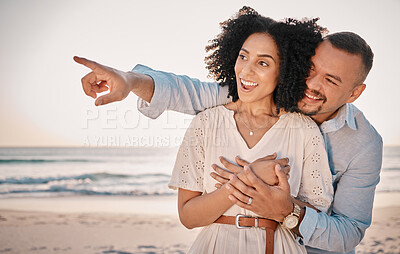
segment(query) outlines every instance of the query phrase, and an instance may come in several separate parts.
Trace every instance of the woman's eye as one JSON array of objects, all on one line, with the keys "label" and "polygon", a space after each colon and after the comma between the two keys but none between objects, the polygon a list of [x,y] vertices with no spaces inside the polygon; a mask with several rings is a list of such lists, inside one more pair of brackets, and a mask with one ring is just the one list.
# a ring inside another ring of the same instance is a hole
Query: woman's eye
[{"label": "woman's eye", "polygon": [[266,62],[262,61],[260,63],[261,66],[268,66],[270,65]]},{"label": "woman's eye", "polygon": [[246,56],[245,56],[241,54],[240,53],[239,58],[242,60],[246,60]]}]

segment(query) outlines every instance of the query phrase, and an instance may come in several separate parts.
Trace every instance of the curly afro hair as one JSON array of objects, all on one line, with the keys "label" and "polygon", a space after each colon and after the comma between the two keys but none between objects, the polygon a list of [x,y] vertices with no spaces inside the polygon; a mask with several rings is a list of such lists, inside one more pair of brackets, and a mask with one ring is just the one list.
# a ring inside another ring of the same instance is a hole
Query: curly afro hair
[{"label": "curly afro hair", "polygon": [[305,81],[308,76],[311,65],[311,58],[315,53],[315,49],[322,40],[322,33],[327,31],[316,24],[318,19],[301,21],[293,19],[287,19],[282,22],[277,22],[269,18],[261,16],[252,8],[245,6],[239,10],[236,16],[221,23],[222,32],[206,46],[206,52],[210,54],[205,58],[206,67],[209,71],[209,76],[215,79],[222,86],[229,85],[229,92],[228,96],[232,96],[233,101],[238,101],[238,96],[236,78],[234,67],[241,48],[246,39],[251,35],[255,33],[266,33],[270,35],[276,43],[279,50],[280,64],[280,71],[277,85],[273,96],[278,112],[281,108],[288,112],[298,111],[297,104],[304,96],[306,85]]}]

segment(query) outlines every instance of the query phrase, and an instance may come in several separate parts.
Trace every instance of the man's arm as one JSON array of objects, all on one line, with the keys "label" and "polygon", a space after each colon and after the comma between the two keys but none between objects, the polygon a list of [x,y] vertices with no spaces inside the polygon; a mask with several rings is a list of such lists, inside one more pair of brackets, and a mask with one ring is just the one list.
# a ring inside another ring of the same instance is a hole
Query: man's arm
[{"label": "man's arm", "polygon": [[347,252],[353,250],[360,242],[365,234],[365,230],[369,227],[371,223],[373,203],[374,199],[376,185],[378,184],[382,158],[382,140],[378,143],[370,141],[369,146],[364,146],[354,158],[346,171],[338,182],[332,206],[332,212],[330,216],[324,213],[318,213],[315,211],[307,208],[304,218],[300,226],[300,232],[303,237],[304,244],[311,247],[340,252]]},{"label": "man's arm", "polygon": [[138,110],[145,115],[151,118],[155,119],[166,110],[171,110],[188,114],[195,114],[208,108],[229,103],[231,100],[228,96],[228,86],[222,87],[214,82],[202,82],[197,79],[193,79],[183,75],[177,75],[170,73],[160,71],[156,71],[148,67],[142,65],[138,65],[131,71],[136,73],[145,74],[151,77],[154,82],[154,93],[150,102],[139,98],[138,101]]},{"label": "man's arm", "polygon": [[[302,242],[309,247],[336,252],[345,253],[353,250],[363,238],[366,229],[370,226],[372,215],[372,210],[376,184],[379,182],[379,175],[381,166],[382,154],[382,141],[378,144],[372,143],[368,146],[363,148],[354,158],[347,170],[342,176],[336,188],[331,215],[321,212],[309,207],[305,207],[304,203],[299,205],[303,208],[300,222],[300,226],[294,230],[303,237]],[[237,176],[231,175],[230,187],[228,190],[231,194],[230,198],[240,207],[251,210],[267,218],[274,219],[280,221],[291,212],[293,206],[293,202],[300,203],[290,198],[289,190],[276,186],[269,186],[261,181],[251,170],[245,170],[246,177],[255,188],[246,186]],[[253,197],[253,204],[249,206],[239,199],[244,195]],[[277,171],[278,178],[281,185],[286,186],[287,180],[282,172]],[[257,207],[252,205],[258,200],[262,200],[262,202],[257,202]]]},{"label": "man's arm", "polygon": [[[87,59],[75,56],[73,60],[93,70],[81,79],[85,94],[95,99],[96,106],[103,105],[125,99],[131,91],[138,96],[138,110],[150,118],[156,118],[166,110],[171,110],[189,114],[195,114],[208,108],[228,103],[232,100],[228,96],[228,87],[222,87],[214,82],[204,82],[184,76],[166,72],[156,71],[142,65],[137,65],[132,71],[124,72],[95,62]],[[97,94],[110,90],[110,92],[97,98]]]}]

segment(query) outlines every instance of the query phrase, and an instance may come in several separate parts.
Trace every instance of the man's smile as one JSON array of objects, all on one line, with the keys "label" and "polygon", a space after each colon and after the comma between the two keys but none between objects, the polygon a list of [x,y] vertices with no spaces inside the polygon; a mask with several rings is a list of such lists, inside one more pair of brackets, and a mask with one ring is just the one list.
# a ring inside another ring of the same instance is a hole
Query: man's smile
[{"label": "man's smile", "polygon": [[305,93],[305,97],[304,95],[303,100],[308,101],[306,102],[315,103],[324,102],[326,101],[326,97],[324,95],[317,91],[311,90],[307,90]]},{"label": "man's smile", "polygon": [[319,100],[321,99],[317,97],[309,94],[307,93],[305,93],[305,96],[311,99],[318,100]]}]

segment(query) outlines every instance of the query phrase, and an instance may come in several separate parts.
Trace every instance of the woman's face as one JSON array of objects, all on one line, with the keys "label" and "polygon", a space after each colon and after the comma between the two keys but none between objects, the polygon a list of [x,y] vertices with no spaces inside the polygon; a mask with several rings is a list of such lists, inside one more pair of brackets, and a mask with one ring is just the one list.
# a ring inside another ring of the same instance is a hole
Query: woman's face
[{"label": "woman's face", "polygon": [[274,40],[269,34],[263,33],[254,33],[247,38],[240,51],[235,66],[235,70],[239,99],[244,102],[253,102],[263,100],[268,100],[272,99],[273,92],[277,85],[279,73],[279,63],[278,48]]}]

